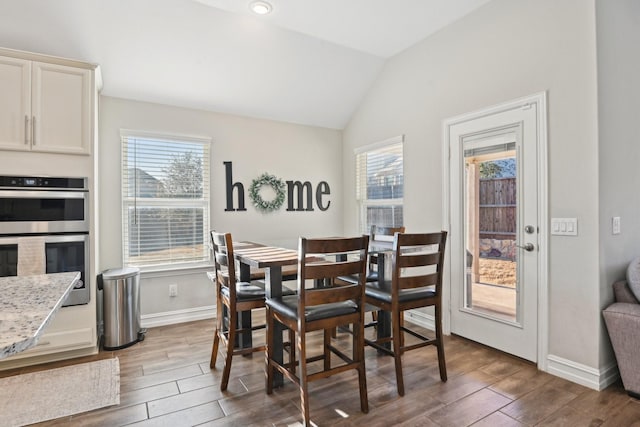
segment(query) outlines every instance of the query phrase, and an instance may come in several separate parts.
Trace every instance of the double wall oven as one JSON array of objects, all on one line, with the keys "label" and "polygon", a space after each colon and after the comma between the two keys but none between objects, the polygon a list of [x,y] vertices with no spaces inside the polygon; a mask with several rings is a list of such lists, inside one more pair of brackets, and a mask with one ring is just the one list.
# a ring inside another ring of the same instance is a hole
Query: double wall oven
[{"label": "double wall oven", "polygon": [[91,300],[90,287],[87,281],[89,270],[89,198],[87,178],[40,177],[32,176],[0,176],[0,277],[75,271],[81,271],[81,279],[66,299],[63,306],[86,304]]}]

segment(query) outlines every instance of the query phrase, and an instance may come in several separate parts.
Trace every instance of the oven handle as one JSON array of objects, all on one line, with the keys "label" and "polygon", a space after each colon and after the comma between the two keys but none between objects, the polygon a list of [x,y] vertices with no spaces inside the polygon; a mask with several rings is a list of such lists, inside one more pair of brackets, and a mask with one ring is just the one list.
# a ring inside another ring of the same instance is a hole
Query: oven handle
[{"label": "oven handle", "polygon": [[5,198],[22,199],[26,198],[41,199],[82,199],[87,197],[88,191],[29,191],[21,190],[17,191],[13,190],[0,190],[0,198]]},{"label": "oven handle", "polygon": [[[45,244],[50,243],[57,243],[80,242],[85,242],[88,246],[89,240],[89,234],[85,232],[81,233],[76,232],[72,234],[64,234],[60,235],[56,234],[47,234],[43,235],[44,241]],[[23,236],[0,236],[0,245],[9,245],[18,244],[20,238],[25,237],[29,237],[29,235],[25,235]]]}]

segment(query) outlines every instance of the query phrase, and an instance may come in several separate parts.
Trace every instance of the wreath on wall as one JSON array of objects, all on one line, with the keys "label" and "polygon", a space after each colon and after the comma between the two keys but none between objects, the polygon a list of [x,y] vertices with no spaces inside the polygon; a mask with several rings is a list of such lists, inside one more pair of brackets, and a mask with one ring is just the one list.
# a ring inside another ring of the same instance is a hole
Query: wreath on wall
[{"label": "wreath on wall", "polygon": [[[285,196],[285,185],[283,181],[275,176],[265,172],[257,178],[253,180],[249,189],[249,196],[254,206],[259,210],[266,213],[278,210],[284,202]],[[260,196],[260,191],[263,186],[271,186],[277,196],[271,201],[266,201]]]}]

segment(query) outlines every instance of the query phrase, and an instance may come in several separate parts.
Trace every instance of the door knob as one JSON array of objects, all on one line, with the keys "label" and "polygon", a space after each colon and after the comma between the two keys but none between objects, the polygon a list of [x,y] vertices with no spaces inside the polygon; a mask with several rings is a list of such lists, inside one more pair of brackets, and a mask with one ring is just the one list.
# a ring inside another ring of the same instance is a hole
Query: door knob
[{"label": "door knob", "polygon": [[535,248],[534,244],[532,243],[527,243],[523,245],[517,245],[516,243],[516,246],[523,249],[528,252],[532,252]]}]

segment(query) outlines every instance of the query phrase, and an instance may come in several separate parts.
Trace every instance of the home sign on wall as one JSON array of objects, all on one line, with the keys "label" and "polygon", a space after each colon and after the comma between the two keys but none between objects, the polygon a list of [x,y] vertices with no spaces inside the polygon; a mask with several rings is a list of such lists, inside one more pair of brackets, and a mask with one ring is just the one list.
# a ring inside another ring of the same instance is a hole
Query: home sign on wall
[{"label": "home sign on wall", "polygon": [[[265,172],[253,180],[249,188],[249,198],[256,209],[266,213],[278,210],[284,205],[286,190],[287,211],[314,211],[313,197],[314,193],[312,184],[308,181],[303,182],[291,180],[284,182],[279,178]],[[246,211],[245,202],[245,188],[242,182],[233,182],[232,171],[232,162],[225,160],[226,192],[226,206],[225,211]],[[315,187],[315,201],[318,209],[325,212],[331,204],[331,200],[324,200],[324,196],[330,195],[330,187],[326,181],[320,181]],[[266,187],[270,187],[275,194],[274,198],[265,200],[262,196],[261,190]],[[234,203],[234,190],[236,190],[237,200],[237,209]]]}]

